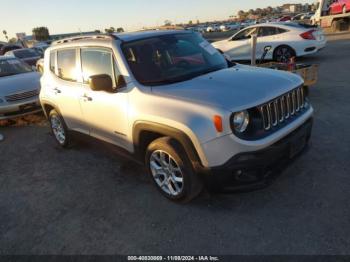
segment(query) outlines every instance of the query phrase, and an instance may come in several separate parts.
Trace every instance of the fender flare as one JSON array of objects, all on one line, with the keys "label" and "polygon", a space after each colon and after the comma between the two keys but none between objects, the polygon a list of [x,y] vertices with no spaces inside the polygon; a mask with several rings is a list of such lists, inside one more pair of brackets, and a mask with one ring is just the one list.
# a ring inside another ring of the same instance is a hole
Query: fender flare
[{"label": "fender flare", "polygon": [[141,133],[145,131],[146,132],[151,132],[159,134],[163,136],[168,136],[178,141],[182,146],[187,154],[195,169],[199,171],[203,169],[203,164],[193,143],[189,136],[182,131],[178,129],[166,125],[153,122],[145,121],[138,121],[134,124],[132,133],[133,137],[133,141],[136,155],[141,159],[144,158],[142,154],[143,146],[141,142]]}]

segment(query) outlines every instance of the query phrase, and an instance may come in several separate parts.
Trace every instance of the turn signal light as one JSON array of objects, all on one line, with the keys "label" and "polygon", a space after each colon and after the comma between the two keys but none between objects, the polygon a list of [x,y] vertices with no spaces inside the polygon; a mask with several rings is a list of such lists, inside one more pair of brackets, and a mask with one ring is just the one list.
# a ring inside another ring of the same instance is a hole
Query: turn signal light
[{"label": "turn signal light", "polygon": [[213,122],[215,127],[217,131],[221,133],[222,131],[223,133],[223,124],[222,117],[218,115],[215,115],[213,118]]}]

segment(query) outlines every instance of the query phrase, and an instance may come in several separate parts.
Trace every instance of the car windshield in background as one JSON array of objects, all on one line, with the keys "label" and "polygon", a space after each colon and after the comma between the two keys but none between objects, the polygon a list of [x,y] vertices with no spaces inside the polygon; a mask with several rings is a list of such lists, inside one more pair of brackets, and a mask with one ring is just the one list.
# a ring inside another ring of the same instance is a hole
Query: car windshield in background
[{"label": "car windshield in background", "polygon": [[173,35],[166,35],[125,43],[122,46],[123,52],[136,79],[141,83],[145,85],[159,85],[184,81],[215,71],[223,69],[228,67],[227,60],[211,45],[199,35],[195,33],[181,33]]},{"label": "car windshield in background", "polygon": [[40,56],[40,54],[36,51],[33,49],[18,49],[20,50],[13,51],[14,55],[18,58],[22,59],[36,57]]},{"label": "car windshield in background", "polygon": [[10,58],[12,59],[0,59],[0,77],[2,77],[19,74],[23,73],[27,73],[32,71],[31,67],[19,60],[15,58]]}]

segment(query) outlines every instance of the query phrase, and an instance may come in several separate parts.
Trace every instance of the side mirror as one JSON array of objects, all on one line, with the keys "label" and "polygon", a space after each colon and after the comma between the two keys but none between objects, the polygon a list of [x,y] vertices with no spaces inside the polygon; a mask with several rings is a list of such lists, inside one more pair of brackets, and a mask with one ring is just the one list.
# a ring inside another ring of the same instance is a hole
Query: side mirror
[{"label": "side mirror", "polygon": [[113,83],[112,79],[109,75],[105,74],[99,74],[101,75],[96,75],[90,76],[89,84],[90,88],[94,91],[102,91],[111,92],[113,89]]}]

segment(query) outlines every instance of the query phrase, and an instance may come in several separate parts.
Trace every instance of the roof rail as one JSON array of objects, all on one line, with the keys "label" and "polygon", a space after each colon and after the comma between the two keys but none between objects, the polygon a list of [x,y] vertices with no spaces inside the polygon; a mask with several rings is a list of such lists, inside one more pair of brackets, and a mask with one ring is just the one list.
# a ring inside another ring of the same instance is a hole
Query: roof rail
[{"label": "roof rail", "polygon": [[53,42],[52,45],[54,45],[66,43],[76,41],[88,39],[108,39],[117,40],[121,40],[119,37],[114,34],[98,34],[94,35],[78,35],[74,37],[66,38],[58,40]]}]

